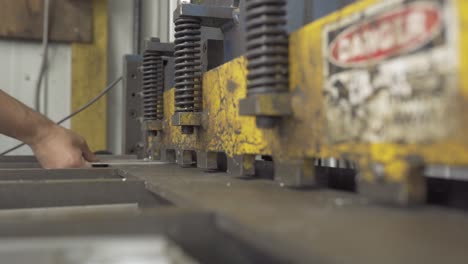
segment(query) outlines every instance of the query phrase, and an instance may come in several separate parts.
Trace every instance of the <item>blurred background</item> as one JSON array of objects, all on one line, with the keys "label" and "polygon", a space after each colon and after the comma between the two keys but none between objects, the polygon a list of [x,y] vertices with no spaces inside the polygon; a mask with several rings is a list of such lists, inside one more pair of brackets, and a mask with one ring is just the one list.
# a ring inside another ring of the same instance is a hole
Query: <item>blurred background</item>
[{"label": "blurred background", "polygon": [[[140,53],[145,39],[156,36],[163,42],[173,41],[172,11],[177,7],[177,0],[64,0],[58,1],[50,0],[49,24],[50,28],[47,61],[40,88],[40,111],[51,119],[56,121],[69,114],[100,92],[107,84],[122,74],[122,55]],[[0,88],[34,109],[37,84],[44,51],[42,36],[44,2],[39,0],[20,0],[16,1],[0,0],[1,7],[0,14],[0,59]],[[93,150],[107,150],[114,154],[122,154],[124,102],[121,83],[107,95],[107,100],[101,100],[86,111],[71,120],[64,123],[65,127],[73,129],[85,137]],[[310,22],[354,1],[355,0],[298,0],[289,2],[290,8],[303,6],[307,7],[303,14],[289,13],[288,19],[293,28],[300,27],[305,21]],[[6,150],[18,144],[16,140],[0,135],[0,150]],[[9,153],[9,155],[32,155],[31,151],[27,145]]]}]

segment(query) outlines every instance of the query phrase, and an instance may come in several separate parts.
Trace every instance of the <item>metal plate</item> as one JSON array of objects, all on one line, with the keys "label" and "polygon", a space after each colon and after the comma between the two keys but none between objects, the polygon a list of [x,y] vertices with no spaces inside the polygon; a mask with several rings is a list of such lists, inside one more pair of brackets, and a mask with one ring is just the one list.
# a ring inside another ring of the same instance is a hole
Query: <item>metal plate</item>
[{"label": "metal plate", "polygon": [[[23,238],[45,239],[46,242],[57,238],[78,239],[85,237],[92,237],[111,238],[116,242],[139,237],[147,237],[162,236],[171,240],[189,256],[202,263],[227,263],[290,263],[290,261],[280,256],[274,251],[270,251],[258,246],[254,241],[246,241],[239,237],[234,235],[218,225],[219,218],[212,214],[198,210],[178,209],[173,208],[145,213],[139,216],[117,216],[107,217],[103,215],[82,219],[46,219],[39,221],[26,221],[19,219],[14,222],[2,222],[0,217],[0,238],[11,240]],[[222,221],[226,224],[231,221],[224,219]],[[242,227],[238,227],[239,232],[244,232]],[[262,239],[255,237],[257,241]]]},{"label": "metal plate", "polygon": [[[177,205],[183,207],[201,207],[224,215],[257,232],[270,235],[270,247],[279,241],[282,248],[278,252],[287,252],[297,257],[293,262],[316,263],[404,263],[410,259],[413,263],[465,263],[468,226],[468,212],[430,206],[423,206],[411,209],[379,205],[355,194],[322,189],[294,190],[287,189],[272,181],[257,179],[243,180],[230,177],[224,173],[207,173],[195,168],[182,169],[175,165],[163,165],[156,168],[142,167],[128,168],[131,173],[146,180],[149,188],[157,194],[162,194]],[[238,231],[232,231],[238,235],[255,236],[255,233],[243,234]]]},{"label": "metal plate", "polygon": [[28,208],[91,205],[138,203],[140,206],[144,207],[169,204],[164,199],[157,197],[146,191],[144,182],[140,181],[121,179],[116,180],[108,179],[103,179],[99,180],[61,180],[39,181],[4,181],[0,183],[0,209]]},{"label": "metal plate", "polygon": [[137,263],[142,264],[159,263],[163,264],[178,263],[195,264],[197,262],[184,254],[183,251],[172,242],[161,236],[155,236],[151,237],[127,238],[116,239],[103,237],[77,238],[21,239],[16,239],[0,240],[0,255],[5,263],[21,263],[54,264],[58,258],[61,264],[87,264],[91,263],[112,264],[120,263],[125,264]]}]

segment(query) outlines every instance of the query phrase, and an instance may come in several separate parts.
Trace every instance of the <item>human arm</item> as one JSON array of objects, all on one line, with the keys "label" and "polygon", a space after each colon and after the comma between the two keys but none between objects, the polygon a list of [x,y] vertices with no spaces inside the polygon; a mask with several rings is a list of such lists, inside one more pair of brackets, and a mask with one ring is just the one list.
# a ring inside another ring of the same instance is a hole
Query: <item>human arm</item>
[{"label": "human arm", "polygon": [[95,155],[91,152],[84,139],[70,130],[64,128],[57,125],[46,117],[28,107],[7,94],[0,90],[0,133],[17,139],[29,145],[33,151],[41,165],[45,168],[74,168],[86,166],[86,161],[96,161]]}]

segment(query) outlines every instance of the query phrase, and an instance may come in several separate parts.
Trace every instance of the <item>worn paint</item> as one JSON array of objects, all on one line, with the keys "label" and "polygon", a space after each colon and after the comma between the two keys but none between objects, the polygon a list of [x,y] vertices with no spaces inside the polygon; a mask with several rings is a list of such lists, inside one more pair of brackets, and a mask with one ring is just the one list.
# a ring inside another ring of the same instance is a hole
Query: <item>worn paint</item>
[{"label": "worn paint", "polygon": [[[450,7],[445,0],[429,1],[407,0],[403,6],[400,1],[387,0],[384,8],[375,8],[381,5],[366,9],[365,16],[360,16],[345,23],[340,20],[333,24],[327,24],[323,30],[324,74],[323,86],[325,98],[325,111],[327,118],[327,135],[330,143],[357,141],[377,143],[383,142],[420,143],[435,142],[448,136],[458,129],[455,115],[458,105],[455,103],[459,94],[456,73],[458,57],[456,40],[449,36],[457,34],[457,29],[444,14]],[[451,119],[447,120],[447,114],[453,115]]]},{"label": "worn paint", "polygon": [[[468,76],[464,74],[459,74],[459,89],[461,96],[452,99],[452,104],[462,107],[457,109],[452,109],[452,113],[447,115],[447,125],[454,121],[460,126],[455,133],[437,140],[426,143],[410,144],[395,142],[380,142],[376,143],[366,142],[359,142],[350,140],[341,143],[331,144],[327,143],[326,122],[315,122],[314,130],[318,130],[320,138],[315,138],[315,142],[321,146],[320,152],[310,148],[304,151],[306,156],[334,157],[350,158],[359,161],[363,176],[369,181],[373,181],[375,175],[372,170],[373,164],[381,164],[385,167],[386,180],[397,182],[404,180],[409,176],[402,171],[408,171],[405,166],[412,166],[405,161],[412,156],[418,156],[427,163],[464,166],[468,164],[468,140],[465,135],[468,124],[466,115],[460,114],[466,112],[466,108]],[[312,107],[311,111],[323,112],[324,99],[321,93],[315,93],[319,96],[312,96],[312,90],[321,90],[323,86],[323,70],[321,65],[324,55],[320,46],[323,42],[323,37],[314,32],[320,31],[327,25],[361,12],[372,5],[383,1],[368,0],[359,2],[305,27],[292,35],[291,40],[291,87],[298,87],[305,95],[308,107]],[[458,10],[461,28],[458,34],[461,38],[459,42],[459,51],[461,62],[457,72],[468,72],[466,53],[461,47],[467,46],[467,37],[466,18],[467,5],[466,1],[450,1],[456,6],[455,10]],[[409,133],[424,133],[425,131],[413,131]],[[447,155],[447,153],[457,153],[457,155]],[[406,164],[402,168],[402,160]],[[408,124],[409,130],[413,127]]]},{"label": "worn paint", "polygon": [[267,155],[271,153],[266,140],[262,137],[262,133],[255,125],[255,118],[239,115],[238,101],[246,96],[246,62],[244,58],[239,58],[212,70],[205,74],[203,80],[203,111],[201,128],[196,129],[194,135],[182,135],[180,127],[174,126],[170,126],[171,118],[174,113],[174,107],[173,103],[174,93],[174,89],[167,91],[164,95],[164,100],[165,104],[164,108],[165,118],[164,130],[162,136],[162,140],[166,148],[176,148],[207,151],[218,152],[224,152],[230,156],[245,154],[265,154]]},{"label": "worn paint", "polygon": [[[406,143],[391,141],[372,142],[347,140],[342,142],[329,143],[327,132],[327,122],[323,91],[324,61],[322,29],[327,25],[345,19],[350,16],[358,16],[368,8],[384,1],[374,0],[364,0],[358,2],[304,27],[290,36],[290,83],[292,116],[285,118],[279,128],[270,130],[260,130],[255,127],[255,121],[253,117],[239,116],[238,111],[239,100],[246,96],[246,64],[244,58],[238,58],[205,74],[203,81],[203,115],[202,128],[193,135],[182,135],[179,128],[167,125],[174,111],[173,104],[173,89],[165,93],[165,107],[166,121],[162,143],[170,148],[191,149],[205,151],[225,151],[229,156],[247,154],[273,154],[276,161],[282,161],[332,157],[354,160],[358,162],[362,171],[362,177],[371,183],[376,179],[375,164],[382,165],[385,179],[390,182],[410,183],[410,174],[414,172],[411,168],[420,164],[413,164],[414,157],[426,163],[464,166],[468,165],[468,138],[464,135],[468,128],[468,110],[468,53],[462,47],[468,47],[468,2],[463,0],[447,0],[454,4],[459,16],[457,21],[460,28],[458,45],[460,61],[457,73],[459,77],[459,95],[452,103],[461,107],[450,110],[455,112],[448,116],[447,122],[455,122],[459,127],[454,133],[428,142]],[[410,131],[416,133],[425,131]]]}]

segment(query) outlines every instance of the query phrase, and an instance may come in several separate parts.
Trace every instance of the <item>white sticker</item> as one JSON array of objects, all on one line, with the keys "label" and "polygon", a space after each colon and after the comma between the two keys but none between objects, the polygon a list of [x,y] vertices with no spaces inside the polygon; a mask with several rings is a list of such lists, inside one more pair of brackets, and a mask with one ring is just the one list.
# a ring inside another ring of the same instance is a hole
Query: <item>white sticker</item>
[{"label": "white sticker", "polygon": [[324,30],[324,84],[325,106],[327,118],[327,133],[331,143],[353,142],[382,142],[415,143],[431,142],[451,135],[456,129],[456,118],[448,118],[446,116],[457,112],[457,66],[457,44],[453,35],[458,34],[456,23],[451,22],[455,14],[446,15],[451,12],[451,0],[395,0],[382,3],[382,8],[373,7],[345,23],[341,21],[326,26]]}]

